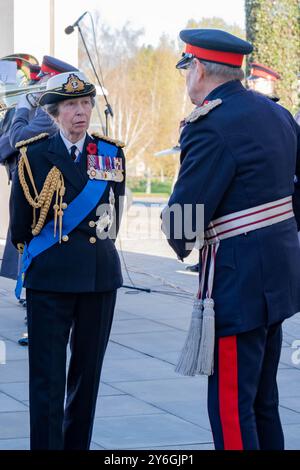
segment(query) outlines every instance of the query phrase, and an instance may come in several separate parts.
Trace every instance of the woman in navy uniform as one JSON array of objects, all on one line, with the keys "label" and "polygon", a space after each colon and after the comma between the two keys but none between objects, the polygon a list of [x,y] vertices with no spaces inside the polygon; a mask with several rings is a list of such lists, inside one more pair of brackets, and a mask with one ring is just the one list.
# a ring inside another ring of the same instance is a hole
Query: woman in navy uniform
[{"label": "woman in navy uniform", "polygon": [[[283,449],[284,442],[278,409],[278,393],[276,379],[282,340],[281,323],[300,310],[300,251],[292,202],[299,201],[299,190],[294,188],[294,175],[300,173],[300,129],[288,111],[262,95],[245,89],[241,83],[243,76],[241,68],[244,55],[252,51],[251,44],[220,30],[182,30],[180,37],[186,44],[186,51],[176,67],[187,70],[186,82],[189,95],[196,108],[186,120],[180,137],[181,155],[181,169],[167,208],[162,215],[164,232],[169,231],[169,242],[181,260],[188,255],[201,232],[200,226],[196,226],[196,209],[198,204],[204,204],[205,244],[201,250],[200,286],[194,307],[190,333],[176,370],[187,375],[208,374],[208,410],[216,449]],[[184,212],[187,206],[191,209],[189,220],[193,225],[181,236],[177,235],[184,226]],[[182,208],[182,216],[170,218],[170,208],[175,206]]]},{"label": "woman in navy uniform", "polygon": [[[87,132],[94,103],[95,87],[89,83],[81,72],[75,71],[61,74],[49,79],[46,92],[41,96],[40,101],[59,127],[59,132],[52,137],[44,134],[19,144],[21,155],[13,189],[13,204],[11,228],[13,244],[20,250],[25,246],[23,257],[23,274],[27,297],[29,348],[31,449],[88,449],[90,444],[101,369],[113,318],[117,289],[123,285],[119,258],[114,243],[119,228],[120,210],[120,201],[125,189],[125,166],[122,144],[105,137],[90,136]],[[70,333],[71,356],[67,377],[67,395],[64,409],[66,377],[66,351]],[[17,291],[23,281],[19,280]]]}]

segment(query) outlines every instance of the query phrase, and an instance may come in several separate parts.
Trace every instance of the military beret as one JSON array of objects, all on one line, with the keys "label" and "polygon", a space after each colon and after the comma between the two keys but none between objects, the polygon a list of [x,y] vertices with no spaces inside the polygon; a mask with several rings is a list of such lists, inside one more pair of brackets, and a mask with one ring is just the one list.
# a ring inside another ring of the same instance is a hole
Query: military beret
[{"label": "military beret", "polygon": [[205,61],[221,64],[237,68],[240,68],[242,64],[244,55],[251,53],[253,49],[253,47],[250,43],[222,30],[212,29],[188,29],[180,31],[180,37],[186,44],[186,49],[182,59],[176,65],[177,68],[185,68],[192,58],[196,57]]}]

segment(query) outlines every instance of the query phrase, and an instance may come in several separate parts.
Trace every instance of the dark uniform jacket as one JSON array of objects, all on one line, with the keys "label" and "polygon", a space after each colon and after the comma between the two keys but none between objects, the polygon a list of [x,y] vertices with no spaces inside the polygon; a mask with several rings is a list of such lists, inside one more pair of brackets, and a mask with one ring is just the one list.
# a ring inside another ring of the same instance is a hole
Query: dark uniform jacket
[{"label": "dark uniform jacket", "polygon": [[[121,183],[109,182],[103,196],[93,211],[88,214],[75,230],[69,233],[67,240],[53,246],[34,258],[26,274],[24,286],[32,289],[57,292],[103,292],[118,289],[122,284],[122,278],[119,258],[114,241],[110,238],[102,240],[96,236],[96,227],[89,226],[91,221],[97,221],[96,211],[99,204],[109,202],[109,191],[111,187],[114,192],[115,198],[116,220],[118,220],[120,210],[119,197],[125,193],[125,180]],[[58,132],[53,137],[38,141],[29,145],[27,151],[28,158],[38,192],[41,191],[47,175],[55,165],[62,173],[64,178],[66,190],[64,201],[68,204],[80,193],[88,181],[87,168],[87,155],[86,148],[89,143],[97,141],[87,135],[79,164],[73,162]],[[31,227],[33,216],[33,210],[26,200],[17,174],[16,173],[13,186],[13,204],[11,225],[12,241],[16,247],[18,243],[29,243],[32,238]],[[46,222],[53,219],[53,199]],[[124,155],[122,150],[119,146],[117,156],[122,158],[124,167]]]},{"label": "dark uniform jacket", "polygon": [[[204,204],[205,229],[213,219],[289,196],[294,193],[294,175],[300,172],[300,129],[289,112],[281,106],[258,94],[246,90],[239,81],[231,81],[218,87],[207,96],[207,100],[222,99],[222,104],[194,122],[186,124],[181,135],[181,169],[169,205],[176,204]],[[277,224],[221,241],[216,260],[216,270],[212,296],[215,302],[217,336],[225,336],[235,334],[278,322],[300,311],[300,251],[295,217]],[[172,238],[168,241],[181,259],[189,254],[184,237],[177,240]],[[299,224],[300,218],[298,188],[296,188],[294,199],[296,216]]]}]

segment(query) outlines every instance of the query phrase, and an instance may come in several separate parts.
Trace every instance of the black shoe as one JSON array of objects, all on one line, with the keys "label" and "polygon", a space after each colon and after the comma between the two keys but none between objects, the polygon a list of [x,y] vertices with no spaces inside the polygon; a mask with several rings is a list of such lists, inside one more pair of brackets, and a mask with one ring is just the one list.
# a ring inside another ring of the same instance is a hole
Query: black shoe
[{"label": "black shoe", "polygon": [[190,272],[199,272],[199,265],[198,263],[194,265],[193,265],[188,266],[184,269]]},{"label": "black shoe", "polygon": [[21,336],[23,337],[18,340],[19,345],[24,346],[28,346],[28,335],[29,334],[25,333]]}]

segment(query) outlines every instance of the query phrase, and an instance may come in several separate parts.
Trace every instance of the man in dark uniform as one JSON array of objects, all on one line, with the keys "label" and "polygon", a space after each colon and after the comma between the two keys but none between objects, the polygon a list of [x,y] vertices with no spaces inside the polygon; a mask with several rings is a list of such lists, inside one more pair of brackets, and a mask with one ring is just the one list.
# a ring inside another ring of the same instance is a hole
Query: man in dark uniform
[{"label": "man in dark uniform", "polygon": [[[121,266],[114,242],[119,227],[120,201],[125,189],[125,163],[121,144],[111,139],[87,134],[96,91],[81,72],[75,71],[52,77],[47,83],[47,90],[39,100],[59,126],[59,132],[50,138],[45,134],[19,144],[21,154],[18,173],[13,184],[12,241],[20,250],[25,243],[23,271],[25,276],[24,285],[27,290],[27,303],[29,344],[31,449],[88,449],[90,444],[101,369],[111,327],[116,298],[116,291],[122,284]],[[66,379],[66,350],[71,330],[71,356],[67,379],[67,393],[65,410],[64,403]]]},{"label": "man in dark uniform", "polygon": [[[197,106],[187,119],[181,134],[181,169],[167,208],[162,214],[163,230],[169,233],[169,243],[182,261],[189,254],[196,239],[202,236],[195,222],[197,205],[204,204],[205,243],[201,250],[200,285],[194,308],[190,332],[176,370],[187,375],[204,374],[209,375],[208,392],[208,410],[216,449],[283,449],[284,442],[278,409],[278,394],[276,378],[281,349],[282,321],[300,310],[300,251],[292,205],[295,172],[300,173],[300,129],[288,111],[262,95],[245,89],[242,85],[243,73],[241,69],[243,55],[252,52],[252,45],[221,30],[182,30],[180,37],[186,44],[186,52],[176,66],[187,70],[186,82],[190,99]],[[175,230],[184,228],[184,214],[189,208],[191,215],[187,220],[193,224],[181,237]],[[176,205],[182,210],[177,217],[170,217],[171,208]]]}]

